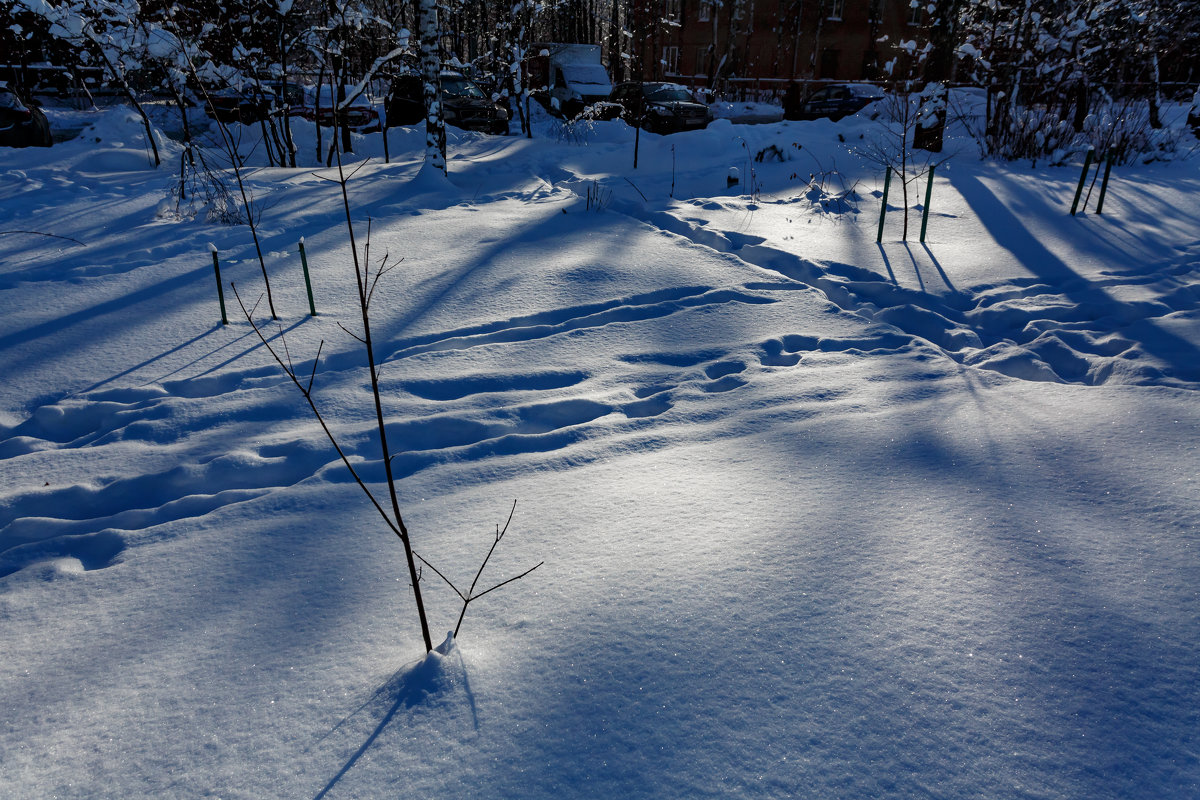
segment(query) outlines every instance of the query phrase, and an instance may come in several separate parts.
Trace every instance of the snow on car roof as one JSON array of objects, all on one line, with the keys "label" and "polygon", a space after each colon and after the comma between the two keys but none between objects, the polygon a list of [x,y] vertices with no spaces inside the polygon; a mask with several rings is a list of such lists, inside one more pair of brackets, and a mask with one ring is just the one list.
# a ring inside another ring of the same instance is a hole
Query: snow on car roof
[{"label": "snow on car roof", "polygon": [[607,73],[602,65],[576,62],[563,64],[561,68],[566,79],[572,83],[579,84],[603,86],[612,86]]},{"label": "snow on car roof", "polygon": [[854,94],[861,97],[884,97],[884,92],[880,87],[869,84],[847,84],[846,87]]}]

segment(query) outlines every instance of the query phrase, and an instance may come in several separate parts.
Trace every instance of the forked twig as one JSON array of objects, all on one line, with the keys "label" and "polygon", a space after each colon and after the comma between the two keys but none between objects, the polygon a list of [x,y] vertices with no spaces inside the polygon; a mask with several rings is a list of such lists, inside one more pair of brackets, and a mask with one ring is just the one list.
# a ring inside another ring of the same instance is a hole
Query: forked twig
[{"label": "forked twig", "polygon": [[502,530],[498,525],[494,539],[475,576],[468,590],[465,595],[452,584],[450,584],[463,601],[462,607],[454,631],[454,637],[457,638],[459,630],[468,607],[471,602],[495,590],[526,576],[542,565],[544,560],[520,574],[509,578],[477,594],[475,592],[475,588],[493,553],[507,531],[515,510],[517,501],[515,500]]}]

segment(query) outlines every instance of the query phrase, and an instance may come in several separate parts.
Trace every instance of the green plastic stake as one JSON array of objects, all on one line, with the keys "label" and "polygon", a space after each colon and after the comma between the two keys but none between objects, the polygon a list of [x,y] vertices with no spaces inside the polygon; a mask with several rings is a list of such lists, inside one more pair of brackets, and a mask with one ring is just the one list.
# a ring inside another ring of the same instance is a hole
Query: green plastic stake
[{"label": "green plastic stake", "polygon": [[1096,210],[1097,215],[1101,214],[1105,197],[1108,182],[1112,166],[1112,153],[1110,152],[1105,155],[1106,163]]},{"label": "green plastic stake", "polygon": [[931,194],[936,165],[930,165],[929,174],[922,216],[922,222],[919,241],[923,243],[925,242]]},{"label": "green plastic stake", "polygon": [[221,319],[222,325],[228,325],[226,311],[219,266],[218,251],[215,245],[210,243],[210,246],[216,280],[221,313]]},{"label": "green plastic stake", "polygon": [[303,236],[299,243],[299,252],[301,256],[304,280],[305,280],[311,316],[317,316],[307,261]]},{"label": "green plastic stake", "polygon": [[1085,156],[1085,160],[1070,212],[1072,216],[1076,215],[1080,198],[1086,181],[1087,174],[1093,159],[1094,153],[1094,149],[1090,146]]},{"label": "green plastic stake", "polygon": [[885,178],[885,183],[882,198],[880,217],[877,236],[877,243],[882,242],[882,237],[887,207],[887,202],[890,184],[892,170],[888,166]]}]

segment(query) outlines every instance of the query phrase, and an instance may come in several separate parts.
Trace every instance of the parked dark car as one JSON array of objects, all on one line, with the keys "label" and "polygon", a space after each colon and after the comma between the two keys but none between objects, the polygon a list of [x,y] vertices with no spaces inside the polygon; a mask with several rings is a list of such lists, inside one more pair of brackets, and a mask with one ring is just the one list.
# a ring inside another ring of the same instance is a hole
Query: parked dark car
[{"label": "parked dark car", "polygon": [[227,124],[237,122],[249,124],[266,118],[273,101],[273,96],[257,87],[250,86],[244,89],[232,88],[217,89],[206,92],[205,99],[205,113],[211,118]]},{"label": "parked dark car", "polygon": [[[336,113],[342,115],[342,122],[355,132],[362,134],[379,132],[383,129],[379,114],[365,95],[360,94],[347,107]],[[304,116],[309,119],[315,119],[322,127],[332,127],[335,122],[335,109],[336,103],[330,85],[322,85],[313,99],[310,93],[306,102],[310,104],[305,109]],[[349,97],[353,94],[354,88],[346,86],[344,97]]]},{"label": "parked dark car", "polygon": [[24,101],[14,90],[0,84],[0,146],[19,147],[39,146],[48,147],[52,145],[53,139],[48,120],[36,101]]},{"label": "parked dark car", "polygon": [[857,83],[825,85],[815,90],[802,100],[797,102],[794,98],[798,93],[790,90],[784,101],[784,118],[791,120],[814,120],[824,118],[836,121],[859,111],[871,103],[883,99],[885,93],[879,87],[869,84]]},{"label": "parked dark car", "polygon": [[251,85],[241,88],[227,88],[209,91],[206,96],[205,111],[209,117],[225,123],[239,122],[249,124],[265,119],[275,110],[283,108],[285,100],[293,116],[303,116],[311,110],[312,99],[303,86],[291,83],[265,83],[258,85]]},{"label": "parked dark car", "polygon": [[[466,130],[502,135],[509,134],[509,111],[505,105],[494,101],[473,81],[461,73],[444,70],[440,75],[444,119],[447,124]],[[386,107],[387,126],[419,125],[425,118],[423,91],[424,82],[419,74],[403,74],[394,78]]]},{"label": "parked dark car", "polygon": [[662,134],[706,128],[713,118],[710,110],[706,105],[696,102],[687,88],[678,84],[658,82],[629,82],[617,85],[610,96],[610,101],[621,106],[620,116],[630,124],[636,124],[648,131]]}]

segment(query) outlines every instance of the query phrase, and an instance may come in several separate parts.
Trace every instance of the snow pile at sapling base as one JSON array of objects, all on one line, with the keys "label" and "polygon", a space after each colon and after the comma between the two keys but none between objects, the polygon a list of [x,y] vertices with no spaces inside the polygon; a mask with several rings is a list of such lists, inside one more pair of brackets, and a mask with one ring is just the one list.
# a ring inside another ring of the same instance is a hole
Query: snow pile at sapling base
[{"label": "snow pile at sapling base", "polygon": [[[953,131],[926,210],[924,177],[910,187],[910,241],[900,241],[903,199],[894,178],[880,239],[881,170],[860,154],[879,123],[865,117],[747,126],[720,119],[703,131],[637,137],[624,122],[596,122],[574,137],[540,117],[532,139],[449,132],[449,178],[422,172],[423,130],[393,129],[385,164],[381,136],[354,136],[356,174],[347,186],[355,233],[372,264],[401,262],[375,285],[370,318],[399,502],[416,551],[458,585],[467,587],[514,502],[517,510],[479,585],[544,566],[470,605],[458,637],[424,654],[402,549],[355,484],[296,389],[240,314],[231,282],[270,341],[305,380],[350,461],[372,488],[384,480],[366,357],[352,336],[361,326],[336,169],[325,169],[312,124],[295,124],[299,169],[266,169],[256,126],[236,127],[260,244],[244,226],[162,217],[182,153],[168,140],[163,170],[149,169],[139,121],[114,108],[77,139],[43,152],[0,151],[0,363],[6,376],[0,395],[0,781],[13,797],[884,797],[1187,797],[1200,791],[1198,675],[1200,292],[1196,161],[1114,170],[1103,212],[1068,213],[1079,170],[979,163]],[[426,568],[420,581],[437,643],[457,623],[460,599]],[[221,325],[210,242],[216,246],[231,324]],[[858,213],[829,209],[833,186],[853,190]],[[310,317],[301,239],[318,314]],[[267,312],[265,268],[279,321]]]}]

